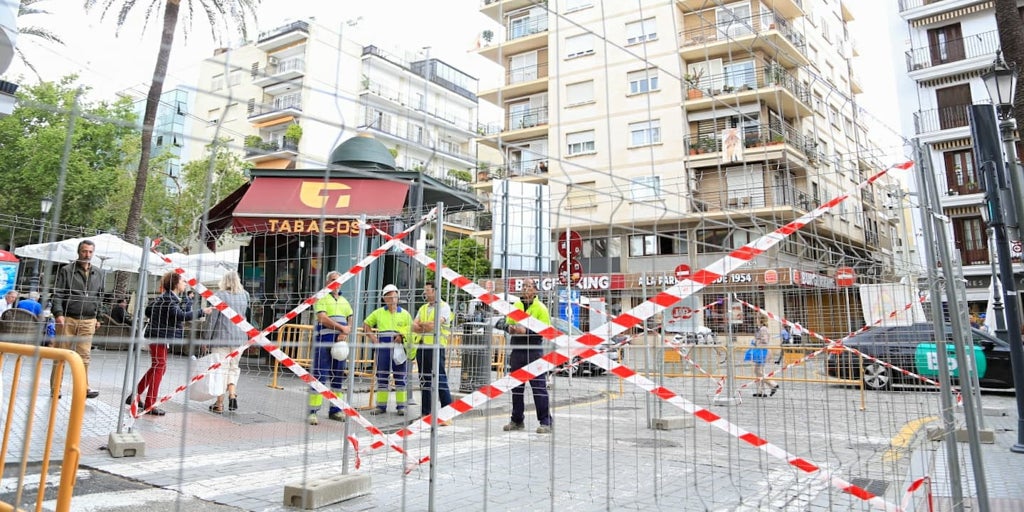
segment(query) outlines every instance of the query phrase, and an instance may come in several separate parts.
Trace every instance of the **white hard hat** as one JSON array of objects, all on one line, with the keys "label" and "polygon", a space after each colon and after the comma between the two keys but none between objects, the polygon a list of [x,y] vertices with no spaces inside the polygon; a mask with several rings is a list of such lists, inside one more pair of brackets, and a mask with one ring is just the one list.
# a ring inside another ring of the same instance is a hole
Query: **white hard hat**
[{"label": "white hard hat", "polygon": [[386,296],[388,293],[393,292],[399,293],[399,290],[396,286],[392,284],[388,284],[383,288],[382,292],[382,296]]},{"label": "white hard hat", "polygon": [[334,359],[339,361],[343,361],[347,360],[349,352],[349,347],[346,341],[338,341],[333,344],[331,348],[331,354]]}]

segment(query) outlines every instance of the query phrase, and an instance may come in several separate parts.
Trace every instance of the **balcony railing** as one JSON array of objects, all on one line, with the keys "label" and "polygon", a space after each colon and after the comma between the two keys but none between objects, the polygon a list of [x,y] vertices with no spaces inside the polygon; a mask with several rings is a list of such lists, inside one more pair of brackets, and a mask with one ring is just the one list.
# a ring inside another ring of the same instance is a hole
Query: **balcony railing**
[{"label": "balcony railing", "polygon": [[810,103],[810,91],[804,86],[784,68],[774,63],[764,66],[735,71],[730,71],[720,74],[698,77],[694,80],[688,80],[688,86],[710,96],[718,96],[724,94],[734,94],[761,88],[779,86],[789,91],[800,101],[806,104]]},{"label": "balcony railing", "polygon": [[538,159],[523,160],[509,163],[507,175],[510,177],[532,175],[546,173],[548,170],[548,162],[546,158]]},{"label": "balcony railing", "polygon": [[506,114],[505,125],[507,131],[530,128],[541,125],[546,125],[548,122],[548,107],[539,108],[522,111],[518,111]]},{"label": "balcony railing", "polygon": [[309,33],[309,26],[307,22],[303,21],[296,21],[286,25],[267,31],[260,33],[257,39],[258,42],[262,42],[270,39],[276,36],[295,30],[301,30]]},{"label": "balcony railing", "polygon": [[[773,124],[771,125],[758,125],[739,128],[744,148],[753,148],[764,147],[784,143],[794,147],[808,155],[817,146],[810,139],[800,134],[799,130],[787,124],[779,125]],[[723,147],[722,134],[719,132],[711,134],[701,134],[684,137],[684,143],[688,152],[692,155],[721,152]]]},{"label": "balcony railing", "polygon": [[959,248],[962,265],[990,265],[990,256],[987,248],[979,249],[967,249]]},{"label": "balcony railing", "polygon": [[547,62],[542,62],[537,64],[515,68],[510,68],[506,77],[506,85],[512,85],[536,80],[540,78],[545,78],[548,76],[547,69]]},{"label": "balcony railing", "polygon": [[762,187],[750,188],[731,188],[727,191],[717,186],[714,191],[704,192],[698,189],[694,195],[694,209],[699,212],[711,212],[734,209],[740,209],[774,207],[783,207],[787,206],[806,212],[810,211],[818,206],[810,194],[796,187],[788,185],[767,185]]},{"label": "balcony railing", "polygon": [[546,31],[548,30],[548,20],[546,16],[536,16],[538,17],[515,18],[509,20],[506,27],[507,35],[507,41],[510,41]]},{"label": "balcony railing", "polygon": [[1000,47],[998,32],[994,30],[947,41],[944,44],[912,49],[905,53],[908,72],[948,63],[994,54]]},{"label": "balcony railing", "polygon": [[281,151],[285,151],[298,152],[297,144],[291,141],[283,140],[280,144],[274,141],[269,141],[265,140],[258,143],[246,142],[245,151],[245,158],[256,156],[272,154]]},{"label": "balcony railing", "polygon": [[947,0],[899,0],[898,3],[900,12],[923,6],[932,4],[939,3]]},{"label": "balcony railing", "polygon": [[272,99],[274,100],[270,103],[266,104],[256,104],[254,100],[250,100],[248,107],[248,115],[250,118],[258,116],[277,112],[290,109],[301,112],[301,94],[292,94]]},{"label": "balcony railing", "polygon": [[292,58],[279,61],[277,65],[268,66],[266,72],[268,76],[272,76],[289,72],[296,71],[302,73],[304,72],[304,58]]},{"label": "balcony railing", "polygon": [[778,31],[797,48],[803,51],[805,47],[805,40],[803,36],[794,30],[790,23],[784,18],[774,14],[764,17],[757,15],[742,17],[732,17],[727,14],[722,14],[724,18],[715,22],[710,22],[697,27],[686,30],[681,33],[681,47],[698,46],[718,41],[725,41],[755,34],[760,34],[772,31]]},{"label": "balcony railing", "polygon": [[944,107],[930,110],[919,111],[914,114],[914,120],[915,130],[917,134],[926,133],[941,130],[950,129],[968,126],[969,122],[969,104]]},{"label": "balcony railing", "polygon": [[471,131],[476,131],[476,123],[449,113],[450,112],[434,111],[428,109],[424,109],[422,105],[413,105],[408,95],[396,89],[388,87],[378,82],[366,80],[363,85],[363,91],[370,93],[374,95],[392,102],[421,112],[425,112],[440,120],[448,123],[456,127],[461,130]]}]

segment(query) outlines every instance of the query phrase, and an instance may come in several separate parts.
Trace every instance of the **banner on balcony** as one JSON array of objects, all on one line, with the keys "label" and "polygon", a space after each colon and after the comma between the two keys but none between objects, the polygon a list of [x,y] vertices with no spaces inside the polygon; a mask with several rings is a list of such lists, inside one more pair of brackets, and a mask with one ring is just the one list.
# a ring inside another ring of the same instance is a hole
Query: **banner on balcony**
[{"label": "banner on balcony", "polygon": [[722,164],[742,162],[744,146],[743,141],[742,134],[739,128],[726,128],[721,132],[722,150]]}]

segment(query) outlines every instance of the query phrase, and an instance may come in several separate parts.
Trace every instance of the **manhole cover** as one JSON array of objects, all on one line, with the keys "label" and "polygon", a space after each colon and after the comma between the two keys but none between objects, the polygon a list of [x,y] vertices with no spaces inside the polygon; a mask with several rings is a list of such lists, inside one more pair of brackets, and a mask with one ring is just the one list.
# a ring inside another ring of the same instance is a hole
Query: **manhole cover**
[{"label": "manhole cover", "polygon": [[850,482],[854,485],[863,489],[877,496],[883,496],[887,489],[889,483],[881,480],[862,478],[852,478]]}]

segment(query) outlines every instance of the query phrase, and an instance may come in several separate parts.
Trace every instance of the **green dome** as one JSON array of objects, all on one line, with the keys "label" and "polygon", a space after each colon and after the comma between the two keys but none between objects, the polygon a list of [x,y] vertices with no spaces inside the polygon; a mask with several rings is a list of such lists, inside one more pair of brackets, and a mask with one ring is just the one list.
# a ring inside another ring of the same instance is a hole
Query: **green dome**
[{"label": "green dome", "polygon": [[331,154],[330,160],[332,164],[364,169],[377,169],[392,170],[396,169],[394,158],[388,149],[381,143],[369,136],[360,135],[350,138],[339,145]]}]

